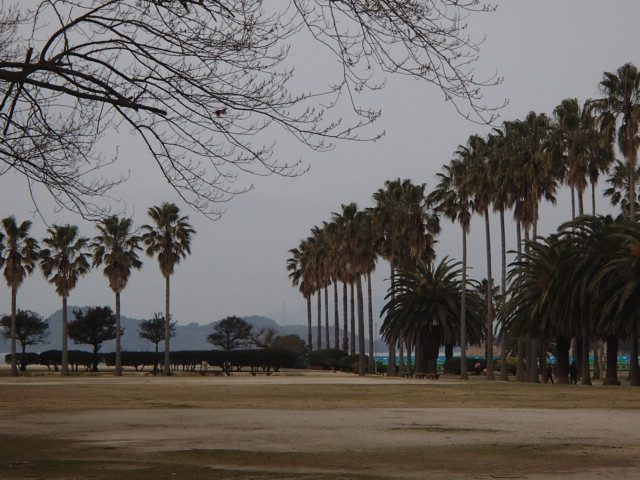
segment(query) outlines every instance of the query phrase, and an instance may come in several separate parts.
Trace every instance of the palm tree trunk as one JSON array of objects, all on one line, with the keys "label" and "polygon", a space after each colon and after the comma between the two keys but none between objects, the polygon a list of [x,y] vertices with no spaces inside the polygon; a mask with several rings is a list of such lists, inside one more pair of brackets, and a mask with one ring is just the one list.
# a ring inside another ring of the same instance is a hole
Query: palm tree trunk
[{"label": "palm tree trunk", "polygon": [[467,235],[464,224],[462,226],[462,256],[463,260],[462,271],[461,314],[461,322],[460,343],[461,355],[460,372],[462,380],[468,380],[466,345],[467,347],[466,332],[466,304],[467,282]]},{"label": "palm tree trunk", "polygon": [[618,338],[612,335],[607,337],[607,362],[606,375],[603,381],[603,385],[621,385],[617,377],[617,366],[618,344]]},{"label": "palm tree trunk", "polygon": [[591,181],[591,190],[592,210],[592,215],[595,216],[596,214],[596,187],[595,182]]},{"label": "palm tree trunk", "polygon": [[590,337],[591,339],[590,331],[590,327],[586,321],[583,327],[582,338],[582,382],[581,380],[582,385],[592,385],[590,374],[590,364],[589,360],[590,346]]},{"label": "palm tree trunk", "polygon": [[487,380],[495,380],[494,370],[493,349],[493,287],[491,261],[491,246],[490,231],[489,212],[487,208],[485,212],[486,253],[487,257],[487,274],[488,278],[487,289],[487,317],[486,321],[487,329],[486,345],[487,349],[487,356],[486,360],[487,364]]},{"label": "palm tree trunk", "polygon": [[350,354],[355,356],[356,350],[356,330],[355,326],[356,322],[355,318],[355,287],[354,282],[350,282],[350,311],[351,315],[350,324],[351,329],[350,334]]},{"label": "palm tree trunk", "polygon": [[115,350],[115,376],[122,376],[122,367],[121,344],[121,321],[120,298],[120,292],[116,292],[115,295],[116,319],[116,327]]},{"label": "palm tree trunk", "polygon": [[318,289],[317,296],[317,349],[322,351],[322,289]]},{"label": "palm tree trunk", "polygon": [[62,348],[61,371],[61,376],[69,376],[69,367],[68,344],[68,327],[67,304],[67,297],[63,295],[62,300],[63,317],[62,328]]},{"label": "palm tree trunk", "polygon": [[398,343],[398,358],[399,356],[398,375],[402,378],[405,374],[405,369],[404,348],[404,341],[401,339]]},{"label": "palm tree trunk", "polygon": [[[395,339],[391,339],[388,343],[388,352],[389,356],[388,361],[387,376],[395,377],[397,373],[396,368],[396,360]],[[393,299],[395,296],[395,269],[393,263],[390,263],[391,277],[391,286],[392,290],[391,293]],[[417,354],[417,348],[416,351]]]},{"label": "palm tree trunk", "polygon": [[[519,334],[517,342],[517,356],[516,381],[521,382],[525,382],[525,363],[524,359],[525,353],[524,349],[525,347],[525,339],[523,334]],[[520,261],[522,252],[522,229],[520,221],[516,222],[517,260]]]},{"label": "palm tree trunk", "polygon": [[324,290],[325,308],[325,334],[326,348],[329,349],[331,348],[330,341],[329,314],[329,307],[328,290],[328,286],[325,286]]},{"label": "palm tree trunk", "polygon": [[334,292],[334,334],[335,348],[338,349],[340,348],[340,336],[339,313],[339,301],[337,281],[333,282]]},{"label": "palm tree trunk", "polygon": [[372,298],[371,273],[367,271],[367,285],[368,307],[368,311],[369,351],[369,373],[375,373],[374,343],[373,313]]},{"label": "palm tree trunk", "polygon": [[539,348],[539,343],[537,338],[531,337],[530,340],[531,349],[529,373],[530,374],[529,381],[532,383],[540,383],[538,362],[539,354],[538,350]]},{"label": "palm tree trunk", "polygon": [[637,326],[635,326],[633,331],[630,336],[630,358],[629,377],[629,381],[631,386],[636,386],[640,385],[638,367],[638,339]]},{"label": "palm tree trunk", "polygon": [[343,281],[343,317],[344,327],[343,336],[342,351],[349,353],[349,326],[348,303],[348,290],[347,283]]},{"label": "palm tree trunk", "polygon": [[310,295],[306,297],[307,303],[307,310],[308,332],[307,347],[310,352],[313,351],[313,337],[312,318],[312,314],[311,297]]},{"label": "palm tree trunk", "polygon": [[570,187],[571,203],[571,216],[572,220],[575,220],[576,216],[575,188],[572,186]]},{"label": "palm tree trunk", "polygon": [[[500,304],[501,310],[506,300],[506,281],[507,276],[506,257],[506,240],[505,215],[503,207],[500,211],[501,249],[501,262],[502,266],[501,285],[501,300]],[[506,330],[503,326],[500,338],[500,348],[501,364],[500,381],[508,381],[507,358]]]},{"label": "palm tree trunk", "polygon": [[582,190],[577,190],[578,204],[578,211],[580,216],[584,216],[584,201],[583,194]]},{"label": "palm tree trunk", "polygon": [[19,374],[17,366],[16,340],[17,334],[17,290],[14,286],[11,290],[11,358],[11,363],[10,376],[18,376]]},{"label": "palm tree trunk", "polygon": [[556,336],[556,363],[555,370],[556,382],[559,384],[569,384],[569,354],[571,339],[565,336]]},{"label": "palm tree trunk", "polygon": [[365,356],[366,355],[365,348],[365,336],[364,315],[364,311],[362,285],[362,280],[361,275],[357,275],[357,292],[358,314],[358,355],[359,353],[358,372],[359,376],[365,376],[366,365]]},{"label": "palm tree trunk", "polygon": [[165,341],[164,364],[164,375],[171,375],[170,347],[171,330],[170,303],[170,277],[168,274],[165,278]]},{"label": "palm tree trunk", "polygon": [[526,374],[525,355],[526,343],[525,334],[520,334],[517,341],[518,355],[517,360],[516,381],[521,382],[525,382]]}]

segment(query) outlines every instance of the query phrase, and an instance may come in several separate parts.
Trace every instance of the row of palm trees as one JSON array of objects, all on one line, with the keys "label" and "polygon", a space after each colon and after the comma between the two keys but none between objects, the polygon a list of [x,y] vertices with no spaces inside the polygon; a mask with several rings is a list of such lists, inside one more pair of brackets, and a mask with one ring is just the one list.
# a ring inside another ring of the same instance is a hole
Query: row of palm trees
[{"label": "row of palm trees", "polygon": [[[501,358],[507,358],[507,326],[523,325],[504,312],[515,312],[503,305],[518,297],[529,260],[528,253],[536,238],[540,204],[543,199],[554,202],[561,184],[571,189],[571,219],[585,215],[584,195],[591,184],[591,215],[596,216],[596,185],[601,174],[609,172],[615,159],[614,148],[615,141],[626,162],[617,161],[606,192],[614,204],[621,204],[624,215],[636,222],[637,178],[637,153],[640,142],[640,74],[634,65],[626,64],[613,73],[605,73],[601,84],[602,98],[581,103],[576,99],[566,99],[555,108],[552,116],[531,112],[524,119],[505,122],[485,137],[473,135],[464,146],[459,146],[451,162],[444,166],[433,191],[425,196],[425,186],[414,186],[409,180],[388,182],[374,195],[375,207],[360,212],[354,204],[344,206],[341,214],[333,214],[331,221],[313,229],[311,235],[292,250],[288,265],[291,280],[307,300],[309,327],[311,323],[311,296],[318,292],[318,317],[320,326],[320,292],[324,290],[327,316],[327,286],[343,282],[345,333],[347,284],[359,291],[362,277],[369,278],[379,256],[389,261],[393,277],[399,269],[405,282],[421,268],[423,284],[429,280],[425,268],[433,258],[434,237],[438,232],[438,215],[461,224],[463,247],[459,291],[460,346],[463,365],[470,331],[467,321],[467,262],[466,247],[472,214],[480,214],[484,217],[487,252],[487,275],[484,311],[487,349],[487,379],[494,379],[492,342],[496,309],[504,329],[500,339]],[[398,282],[392,281],[382,330],[390,341],[390,363],[395,360],[394,347],[415,344],[415,330],[412,339],[401,333],[407,329],[391,327],[389,314],[393,311],[396,319],[403,317],[393,305],[395,295],[402,293]],[[490,220],[492,211],[499,215],[501,238],[501,276],[499,301],[495,300],[491,252]],[[532,361],[540,331],[518,328],[518,379],[524,379],[524,357]],[[512,209],[516,227],[517,257],[510,274],[512,288],[507,292],[506,213]],[[637,327],[629,330],[633,359],[637,359]],[[631,363],[631,383],[637,384],[637,363]],[[587,344],[590,339],[582,329],[575,332]],[[501,368],[501,379],[507,380],[507,368]],[[453,263],[442,271],[457,269]],[[628,234],[625,241],[627,246],[633,237]],[[338,324],[337,301],[334,321]],[[463,367],[461,375],[467,377]]]},{"label": "row of palm trees", "polygon": [[[340,212],[333,213],[330,221],[324,222],[322,226],[312,228],[311,235],[290,251],[287,267],[292,284],[298,287],[307,302],[308,332],[308,345],[313,346],[311,297],[317,293],[318,331],[317,343],[318,349],[322,349],[322,292],[324,292],[326,345],[328,349],[331,345],[329,333],[328,288],[333,285],[335,347],[339,348],[339,315],[338,284],[342,283],[343,325],[344,336],[341,347],[353,354],[359,352],[359,374],[364,375],[366,369],[365,360],[365,324],[363,283],[367,284],[368,302],[369,358],[371,372],[373,360],[373,314],[371,294],[371,278],[378,255],[390,262],[392,278],[395,271],[424,257],[432,258],[435,234],[439,231],[438,219],[427,206],[425,192],[426,185],[415,185],[409,180],[397,180],[385,182],[385,187],[374,194],[375,207],[362,210],[354,203],[342,205]],[[395,369],[395,341],[391,341],[390,367]],[[359,343],[356,349],[356,327]]]},{"label": "row of palm trees", "polygon": [[0,267],[4,267],[4,276],[11,291],[11,375],[18,375],[16,348],[17,293],[28,275],[32,273],[38,265],[46,279],[55,287],[56,292],[62,299],[62,376],[68,376],[67,315],[67,299],[81,277],[85,275],[94,267],[104,266],[103,271],[115,296],[116,324],[116,351],[115,374],[119,376],[122,372],[120,334],[120,295],[125,288],[133,270],[143,267],[137,252],[144,248],[148,256],[157,258],[161,272],[165,279],[165,315],[166,323],[164,372],[170,375],[170,279],[176,265],[190,253],[191,240],[195,232],[186,216],[181,216],[179,208],[174,203],[164,203],[147,210],[153,223],[141,226],[142,235],[138,235],[131,219],[112,216],[101,219],[96,226],[99,233],[91,239],[80,235],[78,227],[74,225],[53,225],[47,229],[47,237],[41,240],[42,248],[37,240],[30,236],[31,221],[18,222],[13,215],[3,219],[0,235]]}]

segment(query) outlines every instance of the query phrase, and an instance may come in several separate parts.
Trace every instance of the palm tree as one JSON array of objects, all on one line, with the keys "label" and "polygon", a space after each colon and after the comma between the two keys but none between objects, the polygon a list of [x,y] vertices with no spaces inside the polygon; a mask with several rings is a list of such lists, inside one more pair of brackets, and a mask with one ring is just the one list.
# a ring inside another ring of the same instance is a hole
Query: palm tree
[{"label": "palm tree", "polygon": [[137,252],[140,248],[140,242],[141,238],[132,232],[132,221],[129,217],[120,219],[116,216],[111,216],[103,219],[97,226],[99,233],[93,240],[90,246],[93,251],[93,267],[97,267],[105,263],[103,273],[108,278],[110,287],[115,295],[116,334],[115,355],[115,376],[122,376],[121,339],[121,319],[120,296],[128,282],[132,269],[141,269],[142,263],[138,257]]},{"label": "palm tree", "polygon": [[[503,336],[507,330],[515,335],[529,335],[534,338],[555,337],[557,349],[556,354],[557,361],[556,374],[559,383],[568,383],[569,353],[570,340],[576,329],[575,318],[577,309],[570,279],[573,271],[573,261],[575,253],[567,239],[554,234],[546,238],[540,238],[535,241],[529,241],[525,250],[510,266],[509,277],[511,281],[510,294],[501,311],[503,330]],[[531,368],[535,362],[532,357],[527,358]],[[524,359],[524,351],[518,351],[519,355]]]},{"label": "palm tree", "polygon": [[157,256],[160,270],[165,280],[165,317],[166,321],[164,374],[171,375],[170,354],[171,323],[170,306],[170,278],[181,259],[186,258],[191,252],[191,241],[195,231],[188,222],[188,216],[180,216],[180,210],[175,204],[166,202],[159,206],[152,207],[147,211],[155,225],[145,225],[141,227],[145,232],[142,237],[142,241],[146,247],[146,252],[149,257]]},{"label": "palm tree", "polygon": [[91,267],[89,261],[90,255],[86,250],[89,240],[79,236],[78,226],[67,225],[62,226],[54,225],[47,230],[49,236],[41,241],[48,247],[41,252],[40,267],[47,280],[54,285],[58,294],[62,299],[63,328],[62,335],[62,368],[61,372],[63,376],[68,376],[68,323],[67,300],[70,293],[75,287],[80,277],[88,273]]},{"label": "palm tree", "polygon": [[312,316],[311,297],[313,293],[310,280],[307,277],[308,273],[306,269],[307,259],[308,244],[304,239],[297,248],[290,249],[289,252],[291,255],[287,261],[287,269],[289,272],[289,277],[294,287],[298,286],[301,293],[306,300],[307,308],[308,334],[307,345],[310,350],[313,350]]},{"label": "palm tree", "polygon": [[373,270],[375,262],[375,248],[371,248],[370,220],[367,213],[359,210],[355,202],[347,205],[342,205],[341,213],[333,213],[332,218],[341,233],[342,244],[338,247],[345,255],[345,265],[348,277],[355,286],[356,291],[358,328],[358,344],[359,364],[358,371],[359,375],[364,376],[366,371],[365,350],[364,305],[362,286],[362,276]]},{"label": "palm tree", "polygon": [[[609,186],[603,193],[605,197],[610,197],[611,204],[615,206],[620,205],[622,214],[631,219],[629,199],[634,199],[634,212],[639,212],[638,195],[637,191],[634,193],[630,191],[630,184],[629,167],[627,161],[622,162],[617,159],[610,174],[606,181]],[[637,167],[633,177],[637,178],[640,174],[640,167]],[[636,214],[636,220],[638,215]]]},{"label": "palm tree", "polygon": [[[435,211],[442,214],[454,222],[457,220],[460,224],[462,232],[462,263],[461,286],[461,306],[460,333],[461,367],[467,364],[466,350],[468,342],[466,336],[466,303],[467,281],[467,236],[470,230],[471,207],[468,192],[459,174],[462,170],[460,161],[454,160],[443,167],[444,172],[436,174],[440,181],[428,197],[428,202],[434,207]],[[468,380],[468,373],[466,368],[461,368],[461,379]]]},{"label": "palm tree", "polygon": [[[600,106],[606,118],[610,118],[612,124],[620,118],[620,125],[617,131],[619,149],[627,161],[629,169],[629,213],[631,219],[635,219],[636,170],[638,161],[638,150],[640,146],[640,72],[632,63],[627,63],[618,69],[616,73],[604,72],[604,78],[600,85],[604,97],[601,102]],[[640,385],[640,377],[638,369],[638,338],[637,331],[633,331],[631,337],[631,358],[629,378],[631,384],[635,386]]]},{"label": "palm tree", "polygon": [[[379,189],[373,196],[376,205],[374,209],[374,226],[379,243],[379,254],[389,262],[391,271],[391,282],[394,283],[396,269],[409,270],[421,258],[433,258],[434,254],[435,235],[440,231],[439,218],[432,212],[425,195],[426,184],[414,185],[409,179],[401,180],[399,178],[393,181],[386,181],[384,189]],[[396,375],[395,352],[395,342],[391,341],[389,345],[389,365],[388,374],[392,376]]]},{"label": "palm tree", "polygon": [[[494,212],[498,212],[500,221],[501,259],[501,269],[500,310],[506,298],[507,286],[507,259],[505,214],[507,209],[512,207],[515,201],[514,195],[515,187],[512,177],[504,174],[509,168],[512,161],[509,148],[509,141],[506,128],[504,129],[495,129],[493,134],[489,134],[487,143],[488,151],[488,161],[489,174],[492,180],[493,189],[492,200]],[[508,371],[505,367],[508,355],[507,346],[507,337],[504,333],[500,338],[500,348],[501,366],[500,379],[508,382]]]},{"label": "palm tree", "polygon": [[[18,376],[16,345],[17,303],[17,291],[25,279],[34,269],[38,258],[39,252],[37,241],[28,235],[32,224],[30,221],[25,221],[18,225],[14,216],[10,216],[2,219],[3,236],[7,244],[0,250],[3,254],[4,274],[8,286],[11,290],[11,376]],[[0,238],[0,243],[4,242]]]},{"label": "palm tree", "polygon": [[584,215],[584,200],[583,195],[590,179],[592,187],[592,209],[595,216],[595,199],[593,194],[594,186],[601,171],[608,171],[614,157],[611,145],[611,138],[612,129],[606,127],[598,117],[594,114],[597,103],[588,100],[581,106],[576,98],[564,99],[554,110],[554,121],[551,126],[550,145],[551,153],[564,164],[564,182],[571,187],[572,220],[576,218],[575,198],[574,191],[577,195],[578,202],[577,215]]},{"label": "palm tree", "polygon": [[[461,274],[460,264],[445,258],[436,265],[431,261],[420,260],[408,271],[400,270],[396,276],[396,280],[389,289],[386,297],[388,301],[382,311],[384,318],[381,333],[386,340],[412,338],[417,340],[416,357],[416,370],[417,374],[435,375],[437,371],[437,358],[439,349],[442,344],[459,342],[460,326],[459,321],[462,290],[460,278]],[[480,299],[470,290],[467,294],[467,327],[466,336],[472,342],[478,342],[482,336],[482,317]]]},{"label": "palm tree", "polygon": [[[460,159],[464,163],[467,178],[473,198],[472,206],[483,215],[485,223],[486,257],[488,278],[492,280],[492,265],[491,242],[489,212],[494,191],[493,179],[490,175],[487,141],[481,137],[474,135],[469,138],[466,146],[459,146],[457,153]],[[485,311],[487,315],[486,339],[487,365],[487,380],[495,380],[493,354],[493,324],[494,320],[493,297],[492,282],[488,282],[486,299],[487,305]]]}]

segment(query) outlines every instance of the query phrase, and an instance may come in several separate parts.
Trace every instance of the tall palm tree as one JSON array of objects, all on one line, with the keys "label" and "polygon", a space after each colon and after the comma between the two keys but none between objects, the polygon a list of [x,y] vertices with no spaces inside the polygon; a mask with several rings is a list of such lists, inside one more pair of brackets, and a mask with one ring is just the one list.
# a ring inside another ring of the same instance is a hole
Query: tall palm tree
[{"label": "tall palm tree", "polygon": [[[500,221],[501,261],[501,267],[500,310],[506,299],[507,294],[507,258],[506,235],[506,222],[505,217],[507,208],[512,208],[515,201],[515,187],[512,176],[503,173],[509,171],[512,161],[507,127],[500,129],[494,129],[493,133],[488,136],[487,144],[488,150],[488,162],[489,174],[492,180],[493,189],[492,200],[494,212],[498,212]],[[500,350],[501,364],[500,379],[508,382],[508,374],[506,363],[508,354],[507,347],[507,336],[503,333],[500,337]]]},{"label": "tall palm tree", "polygon": [[[601,102],[601,111],[614,122],[619,119],[620,125],[617,131],[618,147],[628,163],[629,171],[629,193],[635,195],[636,189],[636,170],[638,162],[638,150],[640,146],[640,72],[632,63],[627,63],[618,69],[615,73],[605,72],[600,86],[604,97]],[[640,378],[638,366],[638,333],[634,330],[631,337],[631,358],[629,378],[632,385],[636,386],[640,385]],[[631,219],[635,219],[635,198],[629,197],[629,213]]]},{"label": "tall palm tree", "polygon": [[[18,225],[14,216],[8,216],[1,221],[4,232],[5,245],[0,253],[3,253],[4,275],[8,286],[11,290],[11,376],[18,376],[16,345],[17,303],[17,291],[25,279],[34,270],[39,254],[38,242],[28,234],[32,224],[30,221],[25,221]],[[1,238],[0,243],[3,243]]]},{"label": "tall palm tree", "polygon": [[[637,214],[640,210],[638,200],[638,195],[637,191],[634,193],[630,191],[630,184],[629,167],[627,161],[622,162],[617,159],[606,182],[610,186],[603,191],[604,196],[609,197],[611,204],[615,206],[620,205],[622,214],[630,219],[630,209],[629,198],[633,199],[634,203],[634,210],[637,219]],[[640,173],[640,167],[637,167],[633,177],[637,178]]]},{"label": "tall palm tree", "polygon": [[[574,192],[576,193],[578,201],[577,215],[581,216],[585,214],[583,194],[588,185],[588,180],[592,181],[592,188],[601,171],[607,171],[613,159],[613,150],[611,146],[611,129],[604,128],[594,113],[596,103],[588,100],[581,106],[576,98],[564,99],[554,110],[554,120],[550,137],[551,153],[561,160],[564,165],[564,182],[571,187],[572,219],[576,217],[575,199]],[[595,216],[595,205],[593,208]]]},{"label": "tall palm tree", "polygon": [[116,216],[103,218],[97,226],[99,233],[93,240],[90,246],[93,251],[93,268],[105,264],[103,272],[109,281],[109,285],[115,295],[116,333],[115,356],[115,376],[122,376],[121,339],[121,314],[120,295],[126,286],[130,277],[132,269],[141,269],[142,263],[138,257],[137,250],[141,249],[140,244],[141,238],[132,231],[132,219],[128,218],[121,219]]},{"label": "tall palm tree", "polygon": [[459,146],[457,154],[465,166],[465,170],[473,197],[472,207],[483,215],[485,223],[485,231],[487,274],[490,280],[487,284],[486,307],[485,311],[487,315],[486,339],[487,365],[487,380],[495,380],[493,353],[493,329],[494,317],[492,280],[492,265],[491,242],[489,212],[494,191],[493,179],[490,174],[488,149],[486,139],[473,134],[469,139],[466,146]]},{"label": "tall palm tree", "polygon": [[78,226],[68,225],[54,225],[46,230],[49,236],[41,241],[47,248],[41,251],[40,262],[40,267],[47,280],[55,286],[57,294],[62,298],[62,312],[63,316],[62,335],[62,368],[61,372],[63,376],[69,376],[68,363],[68,323],[67,300],[70,293],[75,287],[80,277],[87,274],[91,268],[89,261],[90,254],[87,250],[89,239],[79,236]]},{"label": "tall palm tree", "polygon": [[340,248],[345,254],[347,275],[355,286],[357,305],[358,335],[358,349],[359,361],[358,372],[361,376],[365,375],[366,369],[365,355],[366,357],[364,318],[364,300],[362,288],[362,276],[373,270],[375,262],[375,249],[371,248],[370,225],[367,213],[359,210],[357,204],[353,203],[346,205],[342,205],[341,212],[332,214],[332,218],[342,233],[342,244]]},{"label": "tall palm tree", "polygon": [[289,272],[289,277],[294,287],[297,286],[306,301],[307,307],[308,334],[307,345],[309,349],[313,350],[312,314],[311,297],[313,293],[310,280],[306,277],[308,273],[306,269],[308,244],[304,239],[298,247],[288,250],[291,255],[287,261],[287,269]]},{"label": "tall palm tree", "polygon": [[151,257],[156,256],[161,273],[165,279],[165,316],[166,322],[164,374],[171,375],[170,354],[171,322],[170,307],[170,278],[177,264],[191,253],[191,241],[195,231],[189,223],[188,216],[180,216],[180,210],[175,204],[166,202],[161,205],[152,207],[147,211],[153,222],[153,225],[143,225],[142,241],[146,248],[147,255]]},{"label": "tall palm tree", "polygon": [[[471,207],[469,195],[460,175],[463,169],[459,160],[452,160],[449,165],[443,166],[443,172],[437,174],[439,181],[436,187],[428,196],[429,203],[434,207],[435,211],[442,214],[454,222],[459,221],[462,233],[461,300],[460,338],[461,360],[461,366],[467,365],[466,354],[468,341],[466,337],[466,303],[467,281],[467,236],[470,230]],[[468,373],[466,368],[461,368],[461,379],[468,380]]]},{"label": "tall palm tree", "polygon": [[[415,185],[408,179],[403,180],[399,179],[392,181],[386,181],[384,189],[380,189],[372,196],[376,204],[374,211],[374,226],[379,243],[379,254],[389,262],[391,271],[391,282],[394,283],[396,269],[408,270],[422,258],[433,258],[434,252],[435,236],[440,230],[438,215],[434,214],[426,198],[425,190],[426,184]],[[389,345],[389,365],[388,374],[392,376],[396,375],[395,352],[395,342],[391,341]]]}]

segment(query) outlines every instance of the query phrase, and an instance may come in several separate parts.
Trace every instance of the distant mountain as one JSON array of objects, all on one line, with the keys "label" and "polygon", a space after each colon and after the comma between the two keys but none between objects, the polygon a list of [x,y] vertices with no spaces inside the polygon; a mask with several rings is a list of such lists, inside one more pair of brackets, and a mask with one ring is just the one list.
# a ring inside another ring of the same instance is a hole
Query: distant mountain
[{"label": "distant mountain", "polygon": [[[209,350],[218,348],[206,341],[206,336],[213,332],[214,322],[203,325],[194,322],[186,325],[176,325],[176,336],[171,339],[171,350]],[[121,316],[121,325],[124,329],[124,334],[121,338],[122,351],[154,351],[155,345],[139,337],[137,331],[140,320]],[[293,334],[300,336],[306,343],[307,337],[307,325],[280,325],[270,318],[256,315],[242,318],[256,328],[273,328],[279,336]],[[62,308],[48,317],[50,332],[49,343],[30,346],[27,351],[37,353],[48,350],[62,348]],[[111,352],[115,350],[115,340],[103,343],[101,352]],[[90,351],[91,347],[87,345],[75,344],[70,340],[69,349]],[[10,352],[10,342],[0,338],[0,352]],[[386,347],[381,342],[377,342],[375,351],[386,351]],[[68,306],[68,319],[73,319],[73,310],[80,307]],[[317,346],[317,325],[313,327],[314,342]],[[332,341],[334,337],[333,328],[330,333]],[[162,342],[159,350],[164,350]],[[340,336],[341,340],[343,334],[341,329]],[[324,343],[324,330],[323,332],[323,345]]]}]

